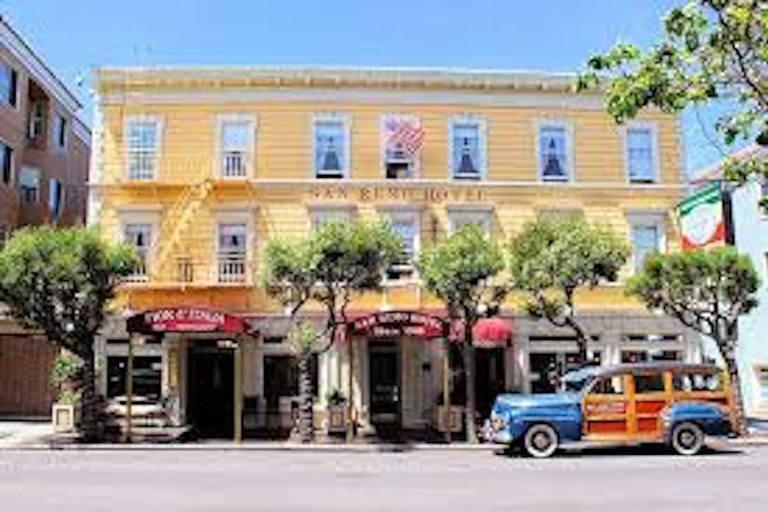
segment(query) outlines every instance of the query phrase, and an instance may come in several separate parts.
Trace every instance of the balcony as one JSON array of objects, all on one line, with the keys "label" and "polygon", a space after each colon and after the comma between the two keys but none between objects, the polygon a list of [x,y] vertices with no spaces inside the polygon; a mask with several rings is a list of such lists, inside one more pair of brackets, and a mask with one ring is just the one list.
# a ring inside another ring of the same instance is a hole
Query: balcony
[{"label": "balcony", "polygon": [[245,283],[247,279],[246,267],[247,268],[245,251],[224,251],[217,254],[217,281],[220,283]]},{"label": "balcony", "polygon": [[221,169],[221,176],[224,178],[243,178],[247,177],[247,171],[248,165],[246,152],[242,151],[226,151],[222,154]]},{"label": "balcony", "polygon": [[148,282],[149,279],[148,272],[147,255],[138,251],[135,253],[136,265],[132,274],[126,277],[125,280],[128,283],[143,283]]}]

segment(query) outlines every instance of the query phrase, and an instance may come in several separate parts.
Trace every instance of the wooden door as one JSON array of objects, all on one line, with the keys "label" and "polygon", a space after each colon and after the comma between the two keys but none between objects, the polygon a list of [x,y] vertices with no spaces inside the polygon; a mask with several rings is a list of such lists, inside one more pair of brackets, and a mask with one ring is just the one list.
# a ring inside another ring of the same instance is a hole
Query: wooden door
[{"label": "wooden door", "polygon": [[626,439],[628,418],[629,400],[627,392],[629,375],[620,374],[601,377],[593,383],[582,398],[582,435],[585,440],[615,440],[620,441]]},{"label": "wooden door", "polygon": [[655,441],[661,439],[663,433],[660,421],[661,412],[668,406],[671,400],[671,383],[669,373],[660,371],[640,373],[632,375],[630,390],[631,401],[629,410],[631,423],[630,432],[639,440]]}]

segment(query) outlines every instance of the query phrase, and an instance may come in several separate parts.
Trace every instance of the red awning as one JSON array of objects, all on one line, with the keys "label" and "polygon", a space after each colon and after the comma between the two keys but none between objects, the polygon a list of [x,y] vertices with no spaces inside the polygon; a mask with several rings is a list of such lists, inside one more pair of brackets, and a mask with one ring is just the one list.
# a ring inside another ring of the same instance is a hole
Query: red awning
[{"label": "red awning", "polygon": [[245,324],[242,318],[223,312],[200,307],[173,307],[147,311],[130,317],[127,322],[127,331],[147,334],[161,332],[217,332],[237,334],[246,332]]},{"label": "red awning", "polygon": [[[474,345],[479,347],[488,348],[508,346],[512,341],[513,327],[510,319],[498,317],[480,319],[475,325],[472,332]],[[464,340],[464,330],[463,323],[455,323],[451,330],[451,335],[452,341],[459,342]]]}]

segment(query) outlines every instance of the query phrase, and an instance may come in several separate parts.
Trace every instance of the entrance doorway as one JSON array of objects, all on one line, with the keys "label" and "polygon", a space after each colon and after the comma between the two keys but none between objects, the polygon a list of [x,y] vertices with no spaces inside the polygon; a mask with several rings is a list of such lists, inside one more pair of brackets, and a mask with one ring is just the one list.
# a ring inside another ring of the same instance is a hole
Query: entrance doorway
[{"label": "entrance doorway", "polygon": [[400,381],[401,372],[399,344],[393,341],[372,341],[369,345],[370,416],[371,423],[376,429],[378,436],[392,436],[398,434],[401,426]]},{"label": "entrance doorway", "polygon": [[234,429],[234,350],[221,348],[214,346],[196,346],[190,348],[188,354],[188,401],[187,416],[195,431],[200,437],[232,437]]}]

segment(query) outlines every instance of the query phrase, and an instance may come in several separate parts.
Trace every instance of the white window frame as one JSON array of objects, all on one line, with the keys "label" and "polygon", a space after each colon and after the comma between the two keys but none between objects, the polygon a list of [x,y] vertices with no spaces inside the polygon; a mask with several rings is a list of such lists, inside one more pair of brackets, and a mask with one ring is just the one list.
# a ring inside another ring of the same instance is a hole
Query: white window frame
[{"label": "white window frame", "polygon": [[115,235],[117,243],[125,243],[124,233],[126,226],[132,224],[143,224],[150,225],[152,238],[150,248],[147,257],[147,264],[146,279],[131,279],[129,276],[129,281],[138,282],[148,280],[152,272],[152,261],[159,243],[159,232],[162,207],[149,205],[137,205],[129,210],[118,210],[119,230]]},{"label": "white window frame", "polygon": [[[40,200],[41,187],[42,171],[40,168],[28,166],[23,166],[20,171],[18,179],[18,184],[21,194],[21,199],[26,203],[38,203]],[[22,182],[22,179],[25,174],[25,171],[32,173],[36,172],[36,183],[34,187]],[[35,199],[32,201],[26,201],[26,189],[34,190]]]},{"label": "white window frame", "polygon": [[379,124],[380,166],[381,178],[389,182],[405,181],[406,182],[421,179],[422,175],[422,160],[423,148],[419,151],[417,156],[412,161],[412,169],[413,173],[410,178],[398,179],[387,178],[387,145],[384,139],[385,127],[385,120],[389,117],[397,117],[417,123],[424,129],[422,118],[418,115],[410,113],[396,112],[385,112],[380,117]]},{"label": "white window frame", "polygon": [[627,212],[628,238],[629,245],[632,251],[629,258],[630,273],[633,274],[637,273],[639,269],[635,267],[634,240],[634,227],[655,227],[658,233],[657,246],[658,253],[666,253],[667,246],[666,233],[666,214],[659,212]]},{"label": "white window frame", "polygon": [[[537,180],[541,183],[551,183],[555,184],[562,183],[571,183],[575,181],[575,172],[573,142],[573,127],[571,123],[563,120],[537,120],[535,123],[535,152],[537,175]],[[544,170],[542,166],[540,150],[541,146],[541,131],[548,128],[563,129],[565,137],[565,147],[566,167],[565,165],[566,176],[561,179],[546,179],[542,176]]]},{"label": "white window frame", "polygon": [[320,206],[313,206],[311,209],[311,226],[312,232],[316,232],[319,227],[319,222],[324,215],[335,214],[341,214],[347,217],[344,223],[351,223],[355,221],[356,217],[356,207],[353,205],[324,205]]},{"label": "white window frame", "polygon": [[[258,119],[256,115],[248,114],[233,113],[231,114],[219,114],[216,118],[216,138],[215,149],[216,161],[214,165],[216,176],[220,179],[233,180],[254,178],[256,173],[256,151],[258,123]],[[223,128],[226,123],[244,123],[248,125],[249,135],[249,139],[248,146],[245,150],[246,168],[245,176],[224,176],[224,163]]]},{"label": "white window frame", "polygon": [[16,86],[14,91],[15,95],[13,103],[8,101],[4,98],[0,98],[0,104],[18,111],[20,107],[20,94],[21,76],[18,70],[12,65],[4,59],[0,59],[0,66],[4,66],[8,68],[12,74],[15,72],[16,76]]},{"label": "white window frame", "polygon": [[488,237],[492,238],[493,214],[493,207],[483,208],[466,208],[448,207],[448,230],[450,235],[457,231],[456,221],[460,218],[468,219],[473,223],[482,223],[483,229]]},{"label": "white window frame", "polygon": [[[448,129],[448,174],[449,180],[464,181],[483,181],[487,179],[487,122],[484,117],[466,114],[465,115],[453,116],[449,118]],[[454,130],[456,125],[476,125],[478,130],[479,168],[479,172],[476,179],[468,177],[458,177],[456,171],[453,167],[454,161]]]},{"label": "white window frame", "polygon": [[[39,135],[45,136],[46,130],[47,106],[45,102],[40,100],[30,102],[30,113],[28,123],[28,136],[33,139]],[[42,107],[42,112],[37,116],[36,107]],[[38,126],[41,128],[38,130]]]},{"label": "white window frame", "polygon": [[[215,214],[213,219],[215,223],[214,227],[212,280],[218,285],[231,285],[240,286],[252,284],[254,268],[252,264],[254,255],[256,236],[254,226],[253,212],[245,211],[222,211]],[[245,271],[245,275],[243,281],[221,281],[219,273],[219,257],[220,249],[219,245],[220,233],[220,227],[224,224],[244,224],[246,228]]]},{"label": "white window frame", "polygon": [[[17,182],[16,171],[15,158],[16,154],[15,148],[4,139],[0,137],[0,143],[5,146],[11,150],[10,167],[9,180],[6,184],[2,180],[2,169],[0,169],[0,185],[13,186]],[[3,160],[5,155],[2,155]]]},{"label": "white window frame", "polygon": [[[312,140],[311,171],[312,175],[312,179],[333,181],[335,179],[349,179],[351,166],[351,119],[349,115],[329,112],[330,113],[317,113],[312,116],[312,130],[311,134]],[[343,147],[344,154],[341,163],[342,167],[341,174],[341,178],[320,177],[319,169],[316,167],[317,143],[317,126],[321,123],[341,123],[344,140]]]},{"label": "white window frame", "polygon": [[410,277],[402,279],[391,279],[387,277],[388,271],[385,271],[385,284],[392,284],[417,281],[419,279],[418,270],[415,264],[421,249],[421,212],[413,209],[404,208],[402,209],[387,209],[382,212],[385,220],[391,223],[400,222],[406,222],[413,223],[414,227],[413,269]]},{"label": "white window frame", "polygon": [[[125,179],[132,181],[148,181],[159,179],[161,158],[163,150],[164,128],[164,122],[161,117],[152,115],[137,115],[126,117],[124,122],[123,131],[125,163]],[[153,123],[156,125],[157,137],[155,155],[153,165],[153,173],[151,177],[132,177],[130,174],[130,151],[129,130],[131,123]]]},{"label": "white window frame", "polygon": [[[660,159],[658,143],[658,128],[656,123],[645,121],[630,121],[621,127],[622,151],[622,157],[624,164],[625,179],[628,184],[635,185],[651,184],[660,182]],[[650,132],[651,146],[651,168],[652,176],[649,181],[642,181],[632,180],[630,177],[629,160],[628,155],[629,148],[628,143],[628,130],[647,130]]]},{"label": "white window frame", "polygon": [[[129,226],[149,226],[149,233],[150,243],[144,258],[144,273],[135,272],[126,279],[130,282],[145,282],[149,280],[152,270],[152,264],[154,249],[156,246],[157,226],[156,222],[152,221],[147,222],[146,218],[141,220],[133,220],[126,222],[121,222],[120,231],[121,242],[128,244],[129,242],[126,238],[126,231]],[[135,246],[132,247],[135,253]]]}]

